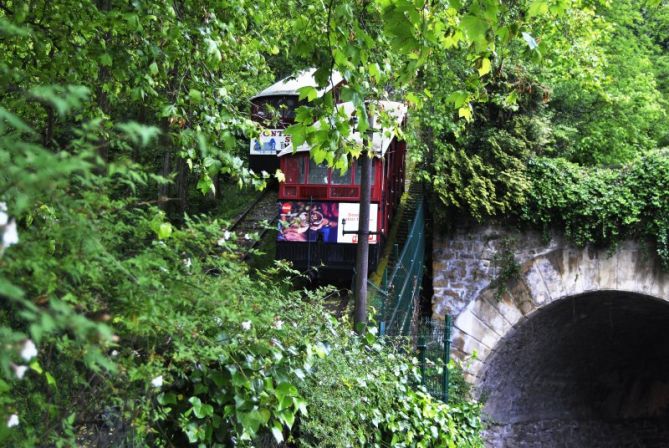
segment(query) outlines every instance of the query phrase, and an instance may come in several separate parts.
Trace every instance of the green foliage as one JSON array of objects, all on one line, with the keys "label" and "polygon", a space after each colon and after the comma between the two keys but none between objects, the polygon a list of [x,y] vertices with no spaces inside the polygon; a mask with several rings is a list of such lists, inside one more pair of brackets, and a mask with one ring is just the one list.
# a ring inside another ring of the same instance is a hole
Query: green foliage
[{"label": "green foliage", "polygon": [[[237,1],[223,2],[135,2],[130,6],[104,0],[82,2],[61,1],[11,2],[5,3],[0,11],[4,31],[0,47],[0,83],[3,106],[28,123],[41,138],[41,143],[48,148],[65,149],[70,142],[70,129],[73,124],[89,123],[89,138],[96,136],[102,142],[97,151],[106,162],[130,158],[153,172],[176,178],[178,182],[160,187],[160,196],[178,197],[180,201],[167,204],[169,211],[181,218],[191,192],[213,192],[217,177],[233,176],[244,183],[264,184],[264,180],[245,169],[239,155],[246,147],[244,137],[258,131],[249,118],[247,99],[273,78],[264,57],[276,44],[271,41],[275,31],[273,16],[279,5],[269,2],[248,7]],[[77,107],[77,114],[63,118],[66,108]],[[150,126],[137,129],[135,122]],[[145,148],[137,152],[137,141]]]},{"label": "green foliage", "polygon": [[311,447],[372,446],[423,447],[436,446],[483,447],[480,433],[482,426],[479,406],[463,400],[445,404],[433,399],[421,388],[416,388],[420,381],[417,359],[408,360],[399,352],[367,335],[367,342],[341,333],[330,340],[331,348],[330,355],[316,363],[314,375],[307,378],[304,396],[310,404],[308,417],[301,417],[299,446]]},{"label": "green foliage", "polygon": [[424,80],[437,98],[417,113],[418,126],[427,141],[421,146],[423,150],[420,156],[424,161],[423,177],[428,179],[434,192],[445,205],[464,210],[479,221],[487,217],[511,212],[524,202],[526,192],[531,186],[526,174],[526,163],[531,154],[540,152],[551,137],[544,120],[539,114],[543,109],[544,87],[520,66],[504,70],[486,85],[485,95],[492,101],[473,107],[474,113],[471,124],[455,123],[451,102],[457,107],[464,101],[467,94],[445,96],[445,91],[451,90],[443,81],[448,64],[432,73],[426,74]]},{"label": "green foliage", "polygon": [[491,285],[496,288],[495,295],[498,300],[506,293],[508,284],[518,278],[520,273],[520,265],[516,259],[514,254],[517,241],[510,238],[505,238],[500,241],[492,260],[493,266],[495,270],[495,277]]},{"label": "green foliage", "polygon": [[[367,130],[367,101],[405,95],[417,108],[434,100],[439,114],[450,117],[431,126],[444,143],[435,165],[449,170],[453,160],[468,168],[468,178],[460,181],[454,171],[442,192],[454,185],[475,205],[478,216],[509,210],[528,188],[522,165],[544,136],[526,138],[522,129],[540,129],[539,121],[512,116],[517,109],[530,110],[534,95],[514,87],[526,73],[499,76],[498,43],[517,47],[519,52],[537,59],[544,49],[524,17],[550,17],[560,13],[560,2],[517,2],[510,6],[487,0],[463,3],[392,0],[317,3],[298,0],[266,1],[137,1],[125,4],[104,0],[3,2],[0,9],[0,202],[2,247],[0,257],[0,342],[6,349],[0,355],[0,423],[0,443],[9,446],[205,446],[254,445],[267,438],[307,446],[481,446],[479,406],[463,401],[441,404],[418,388],[414,361],[368,334],[363,340],[349,335],[348,325],[329,318],[320,303],[323,292],[295,292],[284,278],[295,274],[275,267],[252,273],[242,264],[226,222],[198,214],[192,197],[221,195],[220,186],[236,182],[262,187],[269,177],[250,172],[239,157],[257,128],[248,117],[248,98],[279,74],[285,75],[305,66],[318,66],[317,79],[324,86],[333,67],[348,81],[340,98],[354,103],[358,115],[357,129],[344,114],[335,115],[332,95],[317,99],[313,88],[301,92],[310,107],[300,108],[293,134],[296,145],[305,140],[315,146],[314,157],[344,170],[349,156],[357,157],[364,148],[350,144],[350,132]],[[474,122],[488,100],[509,115],[509,126],[468,136],[461,134],[463,121]],[[477,153],[454,153],[461,142],[480,147]],[[457,59],[456,73],[434,63]],[[494,93],[495,82],[503,84],[502,93]],[[500,178],[489,166],[502,166]]]},{"label": "green foliage", "polygon": [[597,12],[599,16],[591,27],[585,28],[577,34],[589,33],[598,40],[589,42],[597,62],[585,65],[595,66],[595,70],[582,75],[566,77],[563,70],[553,70],[546,75],[554,89],[549,109],[555,112],[554,121],[556,128],[569,130],[568,141],[564,141],[561,155],[582,163],[593,164],[616,164],[633,159],[636,155],[656,148],[669,131],[666,124],[667,110],[666,96],[659,88],[657,67],[655,62],[656,54],[661,52],[654,41],[648,38],[648,27],[643,8],[639,2],[619,1],[607,7],[600,7]]},{"label": "green foliage", "polygon": [[669,249],[667,237],[669,229],[669,160],[667,150],[658,150],[634,161],[620,169],[588,168],[579,166],[561,159],[538,158],[529,163],[529,175],[533,180],[533,186],[528,195],[528,199],[522,209],[521,218],[547,229],[552,226],[565,229],[566,234],[578,244],[583,245],[590,243],[598,245],[614,244],[626,238],[650,238],[663,264],[669,268]]},{"label": "green foliage", "polygon": [[[491,218],[514,218],[544,227],[560,227],[578,244],[612,245],[624,238],[650,239],[664,264],[668,266],[667,250],[666,179],[666,152],[658,149],[667,142],[667,73],[666,55],[667,3],[662,1],[652,6],[642,2],[563,2],[559,5],[541,1],[531,3],[526,15],[513,6],[501,9],[494,38],[496,54],[480,61],[476,71],[451,54],[435,55],[438,63],[427,66],[419,79],[430,101],[417,101],[419,108],[414,116],[420,152],[413,154],[423,164],[422,177],[429,181],[434,197],[447,206],[436,213],[466,214],[479,221]],[[471,33],[483,26],[481,21],[467,17],[466,27]],[[522,36],[524,43],[506,37],[511,31]],[[561,14],[551,8],[558,7],[569,12]]]},{"label": "green foliage", "polygon": [[[113,164],[100,172],[91,148],[77,157],[63,153],[55,156],[38,145],[24,143],[31,151],[24,154],[1,150],[0,156],[14,167],[2,177],[9,214],[20,221],[20,243],[7,248],[2,259],[2,295],[13,301],[1,314],[2,343],[16,348],[16,352],[3,352],[2,403],[3,420],[10,422],[10,414],[19,415],[19,426],[2,427],[3,442],[13,446],[33,446],[37,444],[124,446],[159,446],[201,444],[207,446],[248,445],[267,432],[276,440],[315,441],[320,445],[329,443],[321,431],[326,424],[334,433],[336,421],[322,420],[320,403],[333,397],[317,380],[322,374],[340,371],[330,378],[339,385],[351,382],[350,395],[338,406],[352,406],[346,413],[358,432],[394,446],[445,446],[448,442],[463,446],[480,446],[478,408],[470,404],[450,408],[413,389],[416,378],[411,364],[379,343],[351,338],[347,325],[335,322],[320,305],[318,291],[309,295],[292,291],[285,270],[271,269],[254,279],[239,262],[232,236],[226,237],[223,223],[207,219],[188,219],[182,227],[170,226],[163,212],[134,195],[154,179],[136,166]],[[356,394],[365,388],[359,355],[374,367],[366,380],[375,397],[384,397],[385,405],[376,425],[371,419],[380,412],[376,401],[359,402]],[[19,378],[14,367],[22,366],[20,355],[26,336],[37,343],[37,357],[30,357],[30,371]],[[36,181],[14,189],[39,166],[27,164],[27,159],[50,164],[36,171]],[[102,434],[86,430],[85,422],[102,421]],[[362,426],[358,414],[371,416]]]}]

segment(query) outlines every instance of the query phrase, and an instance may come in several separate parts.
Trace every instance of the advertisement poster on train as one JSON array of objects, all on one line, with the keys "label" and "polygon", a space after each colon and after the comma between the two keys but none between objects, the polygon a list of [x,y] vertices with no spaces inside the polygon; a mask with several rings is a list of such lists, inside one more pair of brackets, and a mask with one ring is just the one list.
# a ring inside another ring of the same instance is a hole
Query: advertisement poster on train
[{"label": "advertisement poster on train", "polygon": [[[340,243],[344,243],[357,244],[358,240],[358,234],[349,234],[348,231],[357,231],[359,228],[359,203],[339,203],[339,220],[337,242]],[[377,231],[378,204],[370,204],[370,214],[369,227],[370,231]],[[377,242],[377,235],[369,235],[369,242],[373,244]],[[346,230],[347,234],[342,233]]]},{"label": "advertisement poster on train", "polygon": [[278,241],[308,242],[306,241],[333,243],[337,243],[338,203],[318,202],[291,202],[279,202],[280,208],[278,226]]},{"label": "advertisement poster on train", "polygon": [[275,155],[291,144],[291,138],[289,135],[285,134],[283,129],[263,129],[257,139],[252,137],[250,144],[250,155]]}]

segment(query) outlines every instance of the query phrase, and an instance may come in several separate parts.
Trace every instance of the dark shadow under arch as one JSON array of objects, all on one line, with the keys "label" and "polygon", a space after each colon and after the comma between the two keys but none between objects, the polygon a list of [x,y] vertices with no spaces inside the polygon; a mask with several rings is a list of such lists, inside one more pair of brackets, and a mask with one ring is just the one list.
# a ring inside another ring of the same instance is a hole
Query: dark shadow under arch
[{"label": "dark shadow under arch", "polygon": [[493,423],[488,435],[490,446],[567,447],[669,447],[669,302],[634,293],[602,291],[565,298],[540,309],[516,325],[499,343],[487,358],[477,389],[485,403],[485,412]]}]

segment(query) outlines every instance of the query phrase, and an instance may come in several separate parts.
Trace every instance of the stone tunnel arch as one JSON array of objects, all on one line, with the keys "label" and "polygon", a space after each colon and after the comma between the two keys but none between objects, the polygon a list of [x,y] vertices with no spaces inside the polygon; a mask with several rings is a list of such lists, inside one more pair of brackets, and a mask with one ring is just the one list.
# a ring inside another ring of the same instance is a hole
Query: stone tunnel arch
[{"label": "stone tunnel arch", "polygon": [[600,291],[562,299],[538,310],[507,333],[488,357],[476,385],[480,397],[485,404],[485,414],[490,423],[486,438],[491,447],[550,447],[557,446],[582,447],[667,447],[669,443],[669,303],[658,299],[633,293]]},{"label": "stone tunnel arch", "polygon": [[[659,262],[645,247],[629,241],[613,251],[575,248],[567,244],[555,245],[524,259],[519,277],[509,282],[505,292],[499,296],[498,288],[489,285],[481,289],[454,315],[452,355],[463,362],[466,377],[479,397],[488,399],[484,410],[497,424],[489,434],[490,446],[596,446],[596,432],[601,436],[604,426],[594,424],[588,428],[586,422],[625,421],[624,425],[615,428],[634,427],[627,424],[633,420],[657,433],[657,428],[668,428],[669,378],[669,275],[661,269]],[[615,320],[615,326],[622,334],[637,335],[626,339],[628,343],[605,344],[602,338],[611,331],[606,317]],[[564,440],[565,431],[574,436],[591,432],[594,438],[586,442],[574,440],[566,445],[545,440],[547,432]],[[605,399],[606,374],[599,367],[616,373],[627,386],[611,387]],[[570,351],[586,347],[599,351],[594,364],[588,362],[582,350],[574,354],[573,362],[567,362]],[[661,431],[662,442],[643,444],[631,439],[629,446],[669,446],[669,429]],[[636,354],[649,376],[644,378],[641,371],[622,367],[632,363]],[[515,439],[518,433],[531,438],[534,430],[542,432],[542,441],[534,444],[531,440]],[[620,434],[620,444],[605,442],[600,446],[628,446]],[[584,378],[601,378],[588,386],[583,385]],[[563,382],[551,371],[564,369]],[[545,409],[528,406],[530,402],[545,403]],[[666,419],[659,427],[648,419]],[[553,328],[542,333],[542,328]],[[547,391],[543,397],[538,391]]]}]

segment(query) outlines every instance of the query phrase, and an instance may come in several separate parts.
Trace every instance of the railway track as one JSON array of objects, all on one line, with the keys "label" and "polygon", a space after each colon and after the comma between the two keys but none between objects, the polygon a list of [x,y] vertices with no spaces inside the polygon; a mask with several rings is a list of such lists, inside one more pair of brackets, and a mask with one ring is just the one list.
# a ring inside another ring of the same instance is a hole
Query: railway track
[{"label": "railway track", "polygon": [[242,253],[242,259],[247,259],[250,255],[253,249],[257,248],[270,230],[275,226],[279,215],[277,203],[278,199],[278,192],[267,189],[261,194],[239,215],[235,219],[230,227],[230,231],[236,236],[236,242]]}]

